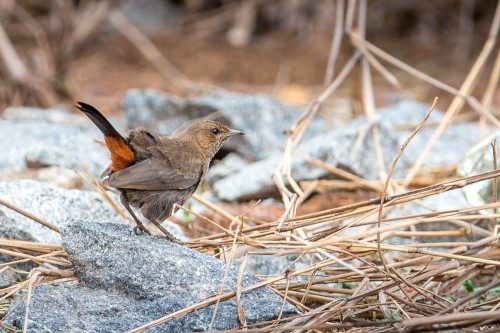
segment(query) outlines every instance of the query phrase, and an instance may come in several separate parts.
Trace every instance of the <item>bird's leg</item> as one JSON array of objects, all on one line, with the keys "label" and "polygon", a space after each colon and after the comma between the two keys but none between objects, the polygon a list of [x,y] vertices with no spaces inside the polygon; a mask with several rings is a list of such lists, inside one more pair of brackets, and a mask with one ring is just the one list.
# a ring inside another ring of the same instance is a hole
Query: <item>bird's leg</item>
[{"label": "bird's leg", "polygon": [[151,222],[160,230],[164,233],[164,236],[161,236],[172,242],[183,245],[184,243],[175,237],[161,225],[161,223],[153,219],[151,219],[150,222]]},{"label": "bird's leg", "polygon": [[129,213],[133,218],[136,224],[136,225],[133,229],[136,234],[139,234],[138,230],[145,233],[149,235],[151,235],[150,231],[146,229],[142,222],[139,220],[133,211],[128,203],[128,199],[125,193],[126,192],[122,192],[120,196],[121,201]]}]

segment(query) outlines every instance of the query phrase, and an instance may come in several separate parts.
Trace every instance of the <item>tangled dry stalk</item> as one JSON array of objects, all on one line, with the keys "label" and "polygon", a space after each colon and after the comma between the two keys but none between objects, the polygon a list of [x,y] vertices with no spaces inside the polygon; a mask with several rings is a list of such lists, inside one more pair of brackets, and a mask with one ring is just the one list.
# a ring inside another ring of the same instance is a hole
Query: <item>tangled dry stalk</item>
[{"label": "tangled dry stalk", "polygon": [[[499,218],[500,214],[480,214],[499,207],[500,203],[493,203],[477,207],[382,219],[380,231],[376,228],[380,199],[365,202],[301,216],[286,220],[278,231],[279,220],[246,228],[252,219],[243,215],[235,218],[235,231],[227,230],[218,234],[194,240],[188,244],[192,249],[216,256],[231,263],[238,256],[290,256],[296,259],[281,275],[262,277],[262,282],[250,287],[216,295],[192,306],[166,316],[133,331],[138,332],[256,288],[267,286],[303,311],[301,316],[241,327],[251,332],[274,332],[356,328],[361,331],[402,332],[425,331],[464,327],[488,327],[500,321],[500,302],[498,273],[500,265],[500,236],[477,223],[492,218]],[[75,280],[64,250],[60,245],[1,239],[0,253],[18,257],[15,261],[0,264],[0,271],[10,269],[13,264],[29,260],[40,266],[32,272],[15,271],[26,276],[26,280],[1,290],[2,299],[7,300],[20,289],[28,289],[27,298],[38,283],[57,283]],[[438,200],[441,193],[500,176],[500,169],[488,173],[385,198],[384,208],[396,207],[426,197],[434,196]],[[461,299],[465,282],[479,276],[484,281],[490,281]],[[418,227],[426,224],[438,226],[436,231],[407,231],[411,226]],[[386,268],[382,265],[377,249],[380,245],[387,263]],[[450,241],[432,242],[432,237],[448,237]],[[405,245],[393,245],[396,238],[405,239]],[[462,236],[473,236],[474,241],[464,241]],[[296,230],[301,230],[308,238],[303,238]],[[383,243],[377,244],[378,231]]]},{"label": "tangled dry stalk", "polygon": [[[481,53],[461,88],[456,89],[434,79],[385,53],[364,39],[364,18],[366,14],[366,0],[350,1],[338,0],[338,10],[347,14],[338,17],[326,79],[328,85],[323,94],[313,101],[291,129],[281,166],[273,176],[284,200],[285,212],[277,221],[260,221],[246,215],[234,216],[196,196],[199,201],[231,222],[231,229],[224,228],[204,216],[197,216],[220,228],[220,233],[193,240],[187,245],[195,250],[216,256],[230,265],[239,257],[243,257],[240,269],[240,276],[250,255],[294,258],[289,267],[278,275],[261,277],[261,282],[252,286],[218,294],[131,331],[139,332],[205,307],[266,285],[303,312],[300,316],[247,325],[243,307],[237,307],[242,327],[227,332],[310,332],[350,330],[354,332],[422,332],[466,329],[496,332],[500,323],[500,232],[489,223],[500,218],[498,201],[466,209],[456,209],[393,217],[386,213],[410,203],[419,205],[422,198],[431,197],[438,201],[442,193],[456,190],[474,183],[497,178],[500,174],[498,169],[480,175],[448,181],[411,191],[406,188],[414,178],[422,162],[439,137],[466,103],[497,128],[500,123],[490,111],[491,95],[498,83],[498,70],[492,73],[482,102],[470,95],[478,76],[494,49],[500,23],[500,3],[497,8],[489,37]],[[358,62],[362,68],[364,105],[376,144],[380,182],[371,182],[326,165],[322,166],[356,186],[381,192],[380,198],[305,215],[296,215],[298,206],[320,183],[311,181],[303,188],[292,178],[291,163],[295,148],[323,103],[345,79]],[[447,110],[446,116],[414,167],[403,181],[392,180],[384,165],[375,118],[375,109],[370,70],[374,68],[396,86],[397,80],[377,59],[385,61],[456,96]],[[9,300],[13,294],[22,289],[27,289],[27,300],[38,283],[57,283],[76,280],[64,249],[59,245],[0,239],[0,253],[19,258],[14,261],[0,264],[0,272],[11,269],[25,277],[25,281],[0,290],[1,300]],[[344,36],[354,48],[352,57],[335,77],[334,72],[338,50]],[[33,261],[40,267],[30,273],[12,268],[13,263]],[[434,225],[433,231],[421,231],[423,225]],[[8,303],[0,303],[0,312],[6,312]],[[357,29],[352,28],[358,7]],[[500,62],[497,54],[494,68],[498,69]]]}]

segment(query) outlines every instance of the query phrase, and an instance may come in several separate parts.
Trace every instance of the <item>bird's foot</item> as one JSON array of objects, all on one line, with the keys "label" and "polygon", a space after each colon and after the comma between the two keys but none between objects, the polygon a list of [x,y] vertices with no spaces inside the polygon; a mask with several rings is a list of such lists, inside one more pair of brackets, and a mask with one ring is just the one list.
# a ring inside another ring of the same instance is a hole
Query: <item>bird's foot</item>
[{"label": "bird's foot", "polygon": [[133,230],[136,235],[140,235],[144,233],[150,235],[151,237],[151,232],[147,229],[145,228],[143,224],[137,224],[133,229]]},{"label": "bird's foot", "polygon": [[170,234],[166,235],[168,234],[158,235],[155,237],[165,239],[169,241],[177,244],[184,245],[185,243],[181,241],[169,233]]},{"label": "bird's foot", "polygon": [[184,243],[175,237],[168,231],[162,226],[161,222],[159,222],[155,220],[149,220],[164,234],[162,235],[158,235],[159,239],[160,238],[166,239],[174,243],[181,244],[179,245],[184,245]]}]

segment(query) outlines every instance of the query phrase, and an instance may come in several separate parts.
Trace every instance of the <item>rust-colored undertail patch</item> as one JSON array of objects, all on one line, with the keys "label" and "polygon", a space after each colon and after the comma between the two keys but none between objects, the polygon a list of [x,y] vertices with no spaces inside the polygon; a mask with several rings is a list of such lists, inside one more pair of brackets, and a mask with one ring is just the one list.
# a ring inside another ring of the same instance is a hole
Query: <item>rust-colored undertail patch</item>
[{"label": "rust-colored undertail patch", "polygon": [[112,160],[111,169],[114,172],[123,169],[131,165],[135,162],[135,157],[133,152],[127,143],[120,138],[108,136],[105,137],[105,142],[108,148],[111,153],[111,162]]}]

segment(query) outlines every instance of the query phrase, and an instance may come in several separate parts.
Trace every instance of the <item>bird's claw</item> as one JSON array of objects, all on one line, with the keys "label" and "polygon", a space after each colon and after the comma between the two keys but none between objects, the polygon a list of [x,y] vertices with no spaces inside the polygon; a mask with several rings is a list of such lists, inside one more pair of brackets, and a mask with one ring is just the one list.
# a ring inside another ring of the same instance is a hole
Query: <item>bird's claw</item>
[{"label": "bird's claw", "polygon": [[168,235],[168,236],[164,234],[165,235],[157,235],[156,237],[158,238],[165,239],[171,242],[181,245],[185,245],[186,244],[175,237],[171,235]]},{"label": "bird's claw", "polygon": [[140,235],[144,233],[151,235],[150,231],[145,228],[144,225],[136,225],[133,229],[133,230],[136,235]]}]

